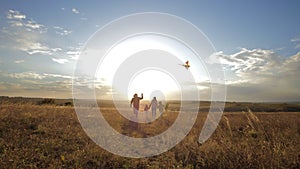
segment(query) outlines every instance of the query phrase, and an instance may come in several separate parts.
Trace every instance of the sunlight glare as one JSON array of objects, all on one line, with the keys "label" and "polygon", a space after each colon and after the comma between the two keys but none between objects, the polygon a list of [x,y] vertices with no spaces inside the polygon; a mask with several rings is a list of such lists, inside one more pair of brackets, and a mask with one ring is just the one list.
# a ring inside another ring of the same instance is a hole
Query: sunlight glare
[{"label": "sunlight glare", "polygon": [[159,91],[164,94],[165,98],[168,99],[173,99],[168,96],[169,94],[179,92],[180,90],[179,86],[173,78],[168,74],[160,70],[144,70],[139,72],[131,79],[128,90],[128,97],[130,100],[134,93],[136,93],[139,95],[144,92],[144,99],[149,100],[153,98],[150,98],[151,94],[156,91]]}]

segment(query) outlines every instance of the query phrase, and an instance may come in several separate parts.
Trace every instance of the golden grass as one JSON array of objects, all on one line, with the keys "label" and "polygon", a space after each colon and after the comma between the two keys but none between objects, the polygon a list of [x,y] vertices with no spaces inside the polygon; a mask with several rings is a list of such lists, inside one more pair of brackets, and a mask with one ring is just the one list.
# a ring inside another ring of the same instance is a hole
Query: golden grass
[{"label": "golden grass", "polygon": [[[199,112],[197,120],[192,129],[186,138],[172,149],[162,154],[153,157],[138,159],[124,158],[110,153],[96,145],[83,131],[72,107],[48,105],[39,106],[32,104],[1,104],[0,113],[0,168],[299,168],[300,166],[300,112],[253,112],[250,110],[242,112],[228,112],[224,114],[219,125],[212,137],[202,144],[197,143],[198,137],[207,114],[206,112]],[[149,137],[165,131],[173,123],[177,116],[176,112],[172,111],[166,112],[164,116],[149,124],[141,124],[138,129],[131,127],[130,121],[117,114],[114,108],[107,108],[103,113],[105,117],[114,128],[121,133],[134,137]]]}]

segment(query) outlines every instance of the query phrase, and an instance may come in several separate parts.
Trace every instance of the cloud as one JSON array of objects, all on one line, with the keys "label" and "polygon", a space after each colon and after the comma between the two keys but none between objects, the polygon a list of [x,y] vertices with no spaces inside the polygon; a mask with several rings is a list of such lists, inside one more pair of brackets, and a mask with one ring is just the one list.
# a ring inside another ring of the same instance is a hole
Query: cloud
[{"label": "cloud", "polygon": [[112,87],[107,85],[105,85],[100,81],[98,81],[94,78],[87,78],[86,76],[84,77],[73,77],[73,84],[74,84],[72,93],[76,96],[76,98],[85,99],[89,99],[93,96],[89,95],[92,88],[93,91],[94,90],[96,95],[98,99],[112,99]]},{"label": "cloud", "polygon": [[47,44],[40,42],[42,38],[41,39],[40,35],[33,32],[29,32],[23,29],[16,29],[12,28],[2,29],[2,32],[6,40],[5,41],[1,41],[0,44],[3,48],[6,48],[16,50],[23,51],[30,55],[38,54],[47,55],[53,55],[58,52],[62,50],[61,48],[52,48],[47,45]]},{"label": "cloud", "polygon": [[11,73],[8,73],[0,72],[0,76],[13,78],[18,79],[46,79],[53,78],[57,80],[58,79],[72,79],[72,76],[68,75],[57,74],[47,73],[39,73],[31,71],[26,71],[28,72]]},{"label": "cloud", "polygon": [[2,48],[6,48],[23,51],[30,55],[38,54],[47,55],[54,55],[56,52],[61,51],[61,48],[53,48],[47,45],[42,35],[47,32],[47,28],[43,25],[37,22],[32,19],[28,20],[26,16],[19,11],[9,10],[7,14],[7,22],[9,23],[9,27],[3,27],[1,31],[4,40],[0,41],[0,45]]},{"label": "cloud", "polygon": [[48,73],[39,73],[31,71],[14,73],[8,73],[0,71],[0,75],[1,79],[7,79],[4,81],[0,82],[0,92],[2,95],[15,96],[39,97],[51,97],[64,98],[68,98],[72,97],[72,76],[68,75]]},{"label": "cloud", "polygon": [[29,71],[29,72],[14,73],[6,75],[12,78],[21,79],[43,79],[46,77],[43,75],[41,75],[37,73]]},{"label": "cloud", "polygon": [[[68,49],[69,48],[64,49],[49,45],[50,40],[49,39],[49,33],[54,33],[62,36],[66,36],[72,33],[72,30],[67,29],[59,26],[54,26],[50,28],[55,32],[49,32],[47,27],[37,22],[32,19],[27,19],[26,15],[18,11],[8,10],[6,18],[10,26],[4,27],[0,30],[2,34],[0,34],[2,39],[3,39],[0,43],[0,47],[5,49],[9,49],[21,51],[25,52],[30,55],[47,55],[51,56],[66,55],[70,57],[70,58],[74,60],[78,57],[78,53],[76,48]],[[55,58],[54,57],[54,61],[62,64],[67,62],[67,59],[63,60]]]},{"label": "cloud", "polygon": [[55,74],[51,74],[43,73],[44,76],[48,77],[61,78],[68,79],[72,79],[72,76],[67,75]]},{"label": "cloud", "polygon": [[6,18],[9,19],[16,19],[21,20],[26,18],[26,15],[22,14],[18,11],[13,10],[9,10],[7,13],[7,14]]},{"label": "cloud", "polygon": [[80,51],[68,51],[66,52],[68,56],[72,59],[77,60],[78,59],[80,55]]},{"label": "cloud", "polygon": [[26,52],[31,55],[36,54],[53,55],[53,53],[58,52],[56,51],[61,51],[61,48],[50,48],[47,46],[37,42],[36,43],[27,41],[28,42],[23,42],[23,47],[20,48],[21,50]]},{"label": "cloud", "polygon": [[14,63],[19,64],[25,62],[25,60],[15,60]]},{"label": "cloud", "polygon": [[53,61],[60,64],[64,64],[69,62],[70,61],[66,59],[62,59],[52,58],[52,62]]},{"label": "cloud", "polygon": [[53,29],[54,29],[56,34],[63,36],[68,35],[72,33],[72,31],[58,26],[54,26]]},{"label": "cloud", "polygon": [[67,56],[73,60],[77,60],[79,58],[81,51],[81,47],[69,47],[69,50],[66,52]]},{"label": "cloud", "polygon": [[214,59],[219,59],[224,66],[228,69],[235,72],[235,74],[239,77],[246,77],[248,78],[253,77],[252,80],[258,79],[255,77],[259,76],[274,75],[275,72],[273,70],[275,65],[280,65],[280,63],[285,59],[271,50],[267,50],[257,49],[250,50],[243,48],[239,52],[230,55],[226,55],[221,52],[219,52],[211,57],[211,61],[214,61]]},{"label": "cloud", "polygon": [[76,14],[79,14],[80,13],[78,9],[74,8],[72,8],[72,12]]},{"label": "cloud", "polygon": [[242,48],[239,52],[229,55],[223,54],[223,52],[219,52],[214,55],[212,55],[210,61],[212,62],[216,59],[220,59],[224,66],[227,74],[234,74],[226,76],[227,80],[226,82],[228,90],[227,94],[230,100],[244,100],[251,101],[274,100],[282,101],[283,100],[300,100],[300,76],[299,78],[300,70],[300,52],[292,56],[284,57],[276,53],[272,50],[254,49],[251,50]]},{"label": "cloud", "polygon": [[17,90],[22,88],[20,84],[16,83],[1,82],[0,83],[0,91],[5,92],[5,91],[9,91],[12,90],[10,89]]},{"label": "cloud", "polygon": [[299,45],[300,39],[300,38],[294,38],[289,41],[293,42],[295,45],[294,49],[295,48],[296,49],[300,49],[300,43]]},{"label": "cloud", "polygon": [[63,98],[71,98],[72,96],[71,82],[70,80],[62,81],[38,81],[40,82],[29,80],[22,80],[20,85],[20,82],[0,82],[0,91],[2,95],[15,96],[39,97],[44,97]]},{"label": "cloud", "polygon": [[66,81],[71,82],[72,76],[68,75],[57,74],[47,73],[38,73],[30,71],[30,72],[11,73],[6,74],[2,73],[2,76],[8,77],[21,80],[21,82],[28,82],[34,84],[38,84],[43,85],[44,83],[48,83],[64,81],[64,82]]},{"label": "cloud", "polygon": [[32,20],[28,20],[24,25],[27,29],[28,31],[37,30],[42,30],[40,31],[41,33],[46,31],[45,28],[45,26],[36,22],[37,21]]},{"label": "cloud", "polygon": [[13,21],[9,21],[9,23],[10,23],[12,27],[20,27],[24,26],[23,22],[21,21],[15,20]]},{"label": "cloud", "polygon": [[9,21],[8,22],[10,23],[11,27],[22,27],[25,29],[23,30],[32,31],[38,31],[39,33],[43,33],[47,32],[47,30],[44,25],[38,23],[32,19],[28,20],[27,18],[26,20],[26,16],[25,14],[21,14],[21,12],[12,10],[9,10],[6,17]]},{"label": "cloud", "polygon": [[38,42],[34,42],[26,39],[16,39],[16,40],[19,44],[18,49],[22,51],[24,51],[30,55],[38,54],[47,55],[53,55],[55,52],[63,50],[60,48],[51,48],[45,45]]},{"label": "cloud", "polygon": [[293,42],[299,42],[300,40],[300,38],[294,38],[289,41]]}]

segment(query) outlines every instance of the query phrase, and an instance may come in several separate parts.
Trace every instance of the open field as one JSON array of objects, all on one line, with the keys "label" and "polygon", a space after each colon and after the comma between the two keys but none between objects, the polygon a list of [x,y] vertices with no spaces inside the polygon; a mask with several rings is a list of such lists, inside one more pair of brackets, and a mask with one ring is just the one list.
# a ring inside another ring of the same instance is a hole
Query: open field
[{"label": "open field", "polygon": [[[153,157],[137,159],[126,158],[114,155],[99,147],[85,134],[80,125],[73,107],[69,104],[65,104],[69,100],[60,100],[53,103],[42,103],[39,99],[34,100],[26,99],[13,100],[7,99],[1,99],[0,106],[0,168],[300,168],[300,113],[298,104],[288,104],[284,103],[272,104],[246,103],[227,103],[223,117],[216,131],[204,144],[199,144],[198,139],[203,123],[206,118],[209,102],[203,103],[199,110],[197,121],[187,137],[172,149],[162,154]],[[142,124],[137,128],[133,128],[131,122],[119,115],[110,103],[104,101],[101,106],[105,108],[102,112],[107,121],[120,133],[133,137],[149,137],[167,130],[176,118],[178,106],[176,102],[171,103],[167,112],[161,117],[151,124]]]}]

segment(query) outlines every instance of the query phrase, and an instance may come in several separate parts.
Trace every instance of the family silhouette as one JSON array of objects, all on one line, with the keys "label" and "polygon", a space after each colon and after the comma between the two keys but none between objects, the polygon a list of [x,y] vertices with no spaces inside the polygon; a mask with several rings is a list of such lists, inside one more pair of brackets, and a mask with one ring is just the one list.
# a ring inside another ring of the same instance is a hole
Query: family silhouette
[{"label": "family silhouette", "polygon": [[[148,116],[149,109],[151,109],[152,117],[152,119],[155,119],[156,117],[156,112],[158,108],[160,115],[162,114],[165,108],[165,107],[162,103],[162,101],[157,101],[156,97],[153,97],[153,98],[150,103],[150,105],[146,104],[144,108],[144,112],[146,113],[146,116]],[[138,117],[139,110],[140,104],[140,100],[144,99],[143,98],[143,93],[141,93],[141,97],[138,97],[138,94],[135,93],[132,98],[130,103],[130,107],[133,107],[133,112],[136,118]]]}]

